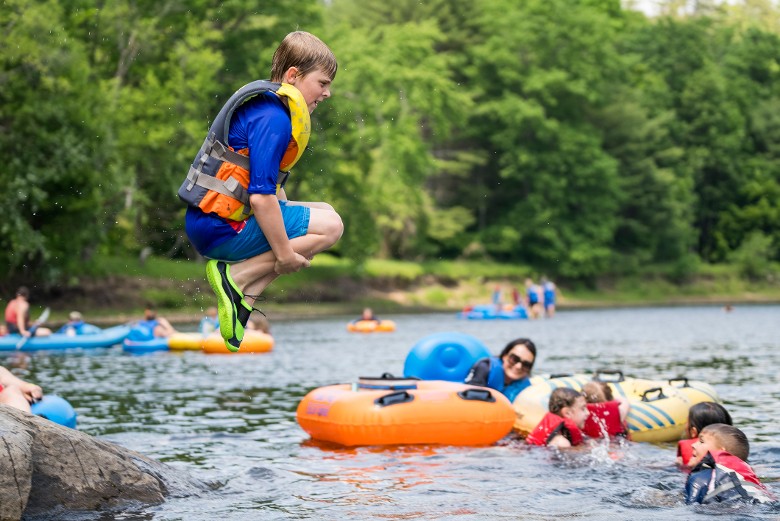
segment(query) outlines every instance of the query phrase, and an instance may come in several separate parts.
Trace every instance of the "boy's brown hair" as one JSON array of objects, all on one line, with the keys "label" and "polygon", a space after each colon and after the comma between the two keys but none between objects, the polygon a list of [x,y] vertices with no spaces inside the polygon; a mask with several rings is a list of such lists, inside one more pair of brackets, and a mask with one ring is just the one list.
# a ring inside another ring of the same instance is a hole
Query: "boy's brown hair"
[{"label": "boy's brown hair", "polygon": [[583,397],[582,393],[566,387],[560,387],[562,388],[557,388],[551,393],[548,406],[549,411],[555,414],[560,414],[560,411],[565,407],[572,407],[578,398]]},{"label": "boy's brown hair", "polygon": [[271,71],[271,81],[278,82],[282,81],[285,72],[291,67],[296,67],[299,71],[299,75],[303,76],[318,69],[328,76],[331,80],[335,78],[338,66],[335,56],[328,46],[313,34],[302,31],[296,31],[288,34],[283,40],[273,55]]},{"label": "boy's brown hair", "polygon": [[707,426],[702,429],[701,434],[708,434],[714,437],[715,441],[728,452],[742,460],[747,461],[749,454],[749,443],[745,434],[739,429],[730,425],[719,423],[715,423]]},{"label": "boy's brown hair", "polygon": [[610,387],[606,382],[592,381],[584,384],[582,388],[582,392],[588,403],[599,403],[607,401],[612,401],[614,398]]}]

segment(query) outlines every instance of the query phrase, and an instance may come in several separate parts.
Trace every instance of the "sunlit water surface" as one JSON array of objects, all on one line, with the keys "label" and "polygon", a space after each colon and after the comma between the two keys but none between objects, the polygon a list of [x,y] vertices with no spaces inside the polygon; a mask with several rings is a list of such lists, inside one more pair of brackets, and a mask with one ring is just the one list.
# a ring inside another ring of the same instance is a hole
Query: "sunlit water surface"
[{"label": "sunlit water surface", "polygon": [[69,519],[237,520],[242,519],[559,519],[596,520],[687,519],[715,515],[724,520],[779,519],[778,506],[693,507],[682,504],[683,475],[674,466],[675,446],[640,443],[613,444],[564,454],[507,440],[491,447],[465,448],[439,446],[341,449],[312,442],[295,421],[295,408],[303,396],[314,388],[387,372],[401,376],[407,351],[427,334],[454,330],[476,336],[496,354],[509,340],[525,335],[539,346],[536,373],[584,372],[604,368],[619,369],[630,376],[658,379],[681,376],[713,383],[738,425],[751,441],[751,465],[776,496],[780,497],[780,443],[776,431],[779,422],[780,306],[741,306],[728,314],[718,307],[600,310],[559,312],[555,319],[534,321],[463,321],[450,314],[389,316],[398,324],[397,332],[367,335],[346,332],[348,317],[273,323],[274,351],[256,355],[206,355],[196,352],[128,356],[119,348],[53,353],[12,354],[1,362],[71,402],[79,413],[79,429],[143,453],[215,486],[213,491],[113,514],[86,513]]}]

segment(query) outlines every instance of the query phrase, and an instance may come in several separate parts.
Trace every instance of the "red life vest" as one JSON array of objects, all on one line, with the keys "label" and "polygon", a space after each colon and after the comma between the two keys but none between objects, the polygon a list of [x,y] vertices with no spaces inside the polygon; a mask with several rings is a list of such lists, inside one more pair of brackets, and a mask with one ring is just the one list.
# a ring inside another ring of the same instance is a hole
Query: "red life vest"
[{"label": "red life vest", "polygon": [[752,468],[745,462],[739,458],[725,451],[710,451],[710,454],[713,458],[716,464],[738,473],[745,480],[760,486],[761,488],[765,490],[764,486],[755,474]]},{"label": "red life vest", "polygon": [[582,430],[585,435],[594,438],[598,438],[603,437],[603,430],[606,429],[607,436],[626,435],[628,434],[626,427],[620,420],[620,402],[614,400],[612,401],[597,403],[588,403],[587,406],[590,414],[586,420]]},{"label": "red life vest", "polygon": [[682,458],[682,464],[687,466],[693,456],[692,445],[698,441],[698,438],[693,438],[691,439],[685,439],[678,442],[677,452],[677,456]]},{"label": "red life vest", "polygon": [[534,430],[530,433],[526,439],[527,444],[546,446],[555,436],[559,434],[564,436],[571,442],[572,446],[578,445],[583,442],[583,436],[582,432],[572,420],[565,418],[553,413],[548,412]]}]

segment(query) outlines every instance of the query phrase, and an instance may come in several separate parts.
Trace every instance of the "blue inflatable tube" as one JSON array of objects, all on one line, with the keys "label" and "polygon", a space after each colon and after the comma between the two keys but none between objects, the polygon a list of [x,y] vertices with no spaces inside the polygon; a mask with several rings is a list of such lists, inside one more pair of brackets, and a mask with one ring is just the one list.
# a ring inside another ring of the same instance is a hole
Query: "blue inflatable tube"
[{"label": "blue inflatable tube", "polygon": [[[24,351],[49,350],[56,350],[76,348],[99,348],[110,347],[120,343],[130,332],[130,328],[124,324],[90,333],[72,336],[60,333],[54,333],[45,337],[33,337],[28,339],[19,350]],[[22,336],[16,333],[0,337],[0,351],[16,351]]]},{"label": "blue inflatable tube", "polygon": [[457,317],[470,320],[501,320],[524,319],[529,319],[528,314],[526,309],[522,306],[518,305],[510,310],[502,309],[498,309],[493,305],[478,305],[467,311],[458,312]]},{"label": "blue inflatable tube", "polygon": [[124,351],[136,354],[142,354],[159,351],[169,350],[168,339],[164,338],[154,337],[153,332],[151,329],[142,325],[137,325],[132,328],[127,336],[122,343]]},{"label": "blue inflatable tube", "polygon": [[404,376],[409,377],[414,377],[426,380],[442,380],[462,383],[473,365],[479,359],[491,356],[490,352],[484,344],[476,338],[470,335],[456,332],[444,332],[430,335],[420,340],[410,351],[404,363]]},{"label": "blue inflatable tube", "polygon": [[77,424],[77,413],[68,401],[56,395],[45,395],[40,401],[36,402],[31,405],[31,412],[36,415],[40,416],[63,426],[75,429]]}]

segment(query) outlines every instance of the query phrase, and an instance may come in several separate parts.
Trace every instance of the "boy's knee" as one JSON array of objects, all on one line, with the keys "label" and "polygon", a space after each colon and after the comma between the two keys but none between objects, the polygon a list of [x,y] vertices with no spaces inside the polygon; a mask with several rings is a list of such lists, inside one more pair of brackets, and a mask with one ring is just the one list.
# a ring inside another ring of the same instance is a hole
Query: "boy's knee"
[{"label": "boy's knee", "polygon": [[336,242],[340,239],[343,234],[344,228],[343,222],[340,216],[334,210],[328,220],[327,231],[328,237],[332,239],[332,244]]}]

